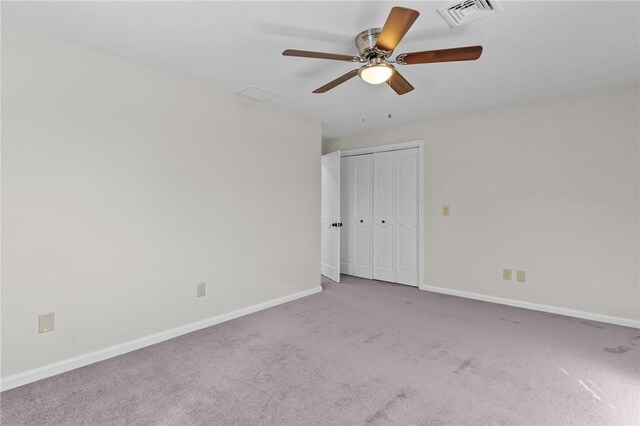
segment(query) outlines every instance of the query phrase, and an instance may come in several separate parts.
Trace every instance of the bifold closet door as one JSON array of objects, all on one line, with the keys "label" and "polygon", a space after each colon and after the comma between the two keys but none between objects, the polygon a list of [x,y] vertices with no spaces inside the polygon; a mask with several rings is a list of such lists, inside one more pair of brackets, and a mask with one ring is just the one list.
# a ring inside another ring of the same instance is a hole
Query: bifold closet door
[{"label": "bifold closet door", "polygon": [[370,279],[373,277],[372,264],[372,237],[371,233],[372,211],[372,196],[373,154],[367,154],[350,157],[351,176],[350,195],[351,204],[350,209],[351,216],[350,245],[352,249],[351,266],[352,275]]},{"label": "bifold closet door", "polygon": [[343,273],[360,277],[399,283],[414,286],[418,286],[418,237],[419,233],[418,214],[418,149],[402,150],[346,157],[341,158],[341,219],[343,223],[341,239],[341,269]]},{"label": "bifold closet door", "polygon": [[394,229],[395,273],[395,282],[414,286],[418,286],[418,237],[419,233],[418,218],[418,148],[395,151],[395,225]]},{"label": "bifold closet door", "polygon": [[349,275],[353,275],[352,266],[353,261],[352,248],[352,238],[353,223],[351,209],[353,195],[351,187],[353,182],[352,175],[352,157],[341,157],[341,187],[340,191],[341,201],[341,220],[343,224],[341,234],[340,255],[341,273]]},{"label": "bifold closet door", "polygon": [[373,238],[373,279],[394,282],[414,286],[418,286],[418,237],[419,233],[418,218],[418,149],[408,149],[374,154],[374,166],[373,211],[374,215]]},{"label": "bifold closet door", "polygon": [[395,152],[373,153],[374,180],[373,195],[373,279],[395,282],[394,245],[394,230],[395,214],[394,201],[395,179]]}]

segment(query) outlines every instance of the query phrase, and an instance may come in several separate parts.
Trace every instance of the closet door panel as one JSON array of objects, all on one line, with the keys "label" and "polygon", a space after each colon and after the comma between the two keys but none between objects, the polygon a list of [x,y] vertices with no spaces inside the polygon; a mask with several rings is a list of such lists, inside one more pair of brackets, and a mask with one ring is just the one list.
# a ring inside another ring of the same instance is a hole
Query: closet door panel
[{"label": "closet door panel", "polygon": [[395,250],[396,282],[409,285],[417,286],[418,282],[418,175],[418,149],[396,151],[395,166],[395,215],[396,219],[395,226]]},{"label": "closet door panel", "polygon": [[374,153],[374,166],[373,227],[373,279],[395,282],[394,250],[394,222],[395,156],[394,152]]},{"label": "closet door panel", "polygon": [[371,279],[373,275],[372,264],[372,234],[371,230],[372,214],[372,165],[373,155],[371,154],[352,157],[353,186],[351,186],[353,197],[353,227],[354,231],[352,273],[356,276]]},{"label": "closet door panel", "polygon": [[353,228],[351,219],[352,177],[352,161],[351,157],[343,157],[341,160],[341,187],[340,191],[341,201],[341,219],[343,226],[341,233],[340,259],[341,273],[348,274],[352,274],[352,260],[350,239],[352,239],[351,232]]}]

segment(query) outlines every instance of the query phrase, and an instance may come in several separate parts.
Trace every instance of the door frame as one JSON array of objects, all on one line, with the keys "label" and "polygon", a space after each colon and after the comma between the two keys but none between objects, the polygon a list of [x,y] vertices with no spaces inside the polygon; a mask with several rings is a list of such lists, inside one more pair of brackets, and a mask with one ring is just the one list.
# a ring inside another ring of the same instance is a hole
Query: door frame
[{"label": "door frame", "polygon": [[425,218],[424,213],[425,209],[424,202],[424,140],[415,140],[360,148],[345,150],[341,150],[341,157],[369,154],[415,148],[418,149],[418,212],[419,234],[418,255],[418,288],[422,288],[425,284]]}]

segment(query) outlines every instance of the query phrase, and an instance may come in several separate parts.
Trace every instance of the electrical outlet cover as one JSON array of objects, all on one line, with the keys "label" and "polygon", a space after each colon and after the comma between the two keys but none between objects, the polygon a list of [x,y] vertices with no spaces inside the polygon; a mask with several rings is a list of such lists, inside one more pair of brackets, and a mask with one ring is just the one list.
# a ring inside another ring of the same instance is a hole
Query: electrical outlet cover
[{"label": "electrical outlet cover", "polygon": [[54,325],[54,313],[49,313],[47,314],[43,314],[38,316],[38,327],[39,333],[43,333],[55,330]]},{"label": "electrical outlet cover", "polygon": [[449,205],[443,205],[442,208],[442,215],[445,216],[450,216],[450,209]]},{"label": "electrical outlet cover", "polygon": [[506,280],[512,280],[512,270],[507,268],[504,268],[503,271],[503,279]]},{"label": "electrical outlet cover", "polygon": [[206,295],[206,283],[201,283],[197,284],[197,297],[202,297]]},{"label": "electrical outlet cover", "polygon": [[517,271],[517,281],[520,282],[526,282],[526,275],[525,271]]}]

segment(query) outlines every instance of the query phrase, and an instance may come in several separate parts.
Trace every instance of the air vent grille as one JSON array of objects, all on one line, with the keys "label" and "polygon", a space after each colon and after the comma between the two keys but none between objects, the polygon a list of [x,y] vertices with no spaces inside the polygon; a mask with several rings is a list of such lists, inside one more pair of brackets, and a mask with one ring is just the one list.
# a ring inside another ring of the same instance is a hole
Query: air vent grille
[{"label": "air vent grille", "polygon": [[452,27],[457,27],[493,14],[496,12],[501,10],[499,4],[494,0],[466,0],[451,6],[438,9],[439,12],[450,25]]}]

